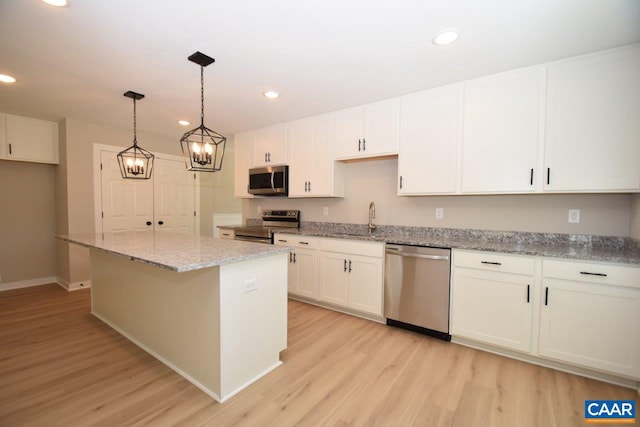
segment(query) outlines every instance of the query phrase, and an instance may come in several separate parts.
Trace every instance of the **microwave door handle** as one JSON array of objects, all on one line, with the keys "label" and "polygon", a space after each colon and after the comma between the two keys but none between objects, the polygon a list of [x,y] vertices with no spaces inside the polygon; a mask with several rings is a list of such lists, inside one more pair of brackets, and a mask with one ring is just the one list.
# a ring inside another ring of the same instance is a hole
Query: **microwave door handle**
[{"label": "microwave door handle", "polygon": [[274,181],[275,171],[272,171],[271,174],[271,187],[273,191],[274,192],[275,192],[275,188]]}]

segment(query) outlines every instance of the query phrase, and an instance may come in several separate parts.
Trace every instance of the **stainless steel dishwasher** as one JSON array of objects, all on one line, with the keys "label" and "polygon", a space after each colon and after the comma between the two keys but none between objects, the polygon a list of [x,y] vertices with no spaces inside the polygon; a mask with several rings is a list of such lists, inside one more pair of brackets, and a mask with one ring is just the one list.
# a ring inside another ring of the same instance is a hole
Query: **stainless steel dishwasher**
[{"label": "stainless steel dishwasher", "polygon": [[386,244],[385,271],[385,289],[384,310],[388,325],[400,327],[436,337],[450,342],[451,336],[449,332],[449,299],[450,267],[451,249],[446,249],[404,245]]}]

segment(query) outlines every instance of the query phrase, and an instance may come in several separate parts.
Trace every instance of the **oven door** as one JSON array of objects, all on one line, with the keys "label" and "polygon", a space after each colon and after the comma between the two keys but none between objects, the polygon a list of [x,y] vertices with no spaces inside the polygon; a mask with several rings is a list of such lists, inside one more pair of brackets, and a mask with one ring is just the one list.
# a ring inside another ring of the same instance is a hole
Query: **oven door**
[{"label": "oven door", "polygon": [[251,242],[258,243],[272,244],[273,243],[270,238],[253,237],[247,236],[239,236],[236,234],[234,238],[234,240]]}]

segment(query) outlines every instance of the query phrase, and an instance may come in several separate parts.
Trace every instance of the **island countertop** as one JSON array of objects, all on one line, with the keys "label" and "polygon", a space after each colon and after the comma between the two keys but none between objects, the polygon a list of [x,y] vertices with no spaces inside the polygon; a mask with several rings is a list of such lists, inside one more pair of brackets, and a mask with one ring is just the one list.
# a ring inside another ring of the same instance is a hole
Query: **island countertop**
[{"label": "island countertop", "polygon": [[139,231],[108,233],[59,235],[55,237],[61,240],[113,254],[129,258],[135,261],[141,262],[177,272],[183,272],[201,269],[248,260],[280,253],[285,253],[289,251],[290,247],[223,239],[218,239],[206,236],[194,236],[171,232],[151,231]]}]

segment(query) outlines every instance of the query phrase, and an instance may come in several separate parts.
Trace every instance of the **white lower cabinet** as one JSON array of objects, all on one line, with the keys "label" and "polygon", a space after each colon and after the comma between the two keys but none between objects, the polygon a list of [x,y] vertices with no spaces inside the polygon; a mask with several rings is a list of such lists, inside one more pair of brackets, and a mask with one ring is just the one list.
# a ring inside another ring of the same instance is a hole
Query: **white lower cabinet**
[{"label": "white lower cabinet", "polygon": [[321,239],[319,263],[320,269],[320,287],[319,300],[338,306],[379,317],[383,314],[383,283],[384,243],[331,239]]},{"label": "white lower cabinet", "polygon": [[542,296],[540,318],[539,355],[560,361],[640,379],[640,268],[561,261],[557,260],[544,260],[542,272]]},{"label": "white lower cabinet", "polygon": [[451,330],[452,334],[519,351],[527,352],[531,351],[534,280],[534,262],[533,258],[498,254],[489,254],[474,252],[454,251],[453,264],[452,309],[452,321]]},{"label": "white lower cabinet", "polygon": [[520,352],[543,361],[551,361],[640,381],[640,267],[617,264],[550,259],[473,251],[453,250],[451,329],[452,336],[497,348]]},{"label": "white lower cabinet", "polygon": [[300,296],[312,299],[317,299],[318,267],[318,238],[305,236],[282,234],[276,234],[274,237],[274,244],[282,246],[291,246],[295,248],[289,255],[288,284],[288,291],[290,295]]}]

